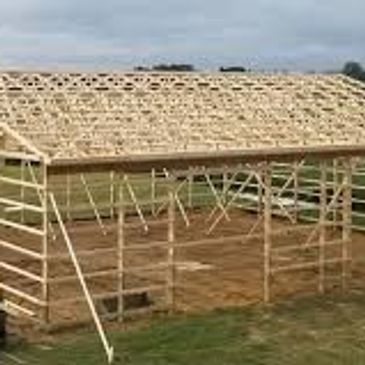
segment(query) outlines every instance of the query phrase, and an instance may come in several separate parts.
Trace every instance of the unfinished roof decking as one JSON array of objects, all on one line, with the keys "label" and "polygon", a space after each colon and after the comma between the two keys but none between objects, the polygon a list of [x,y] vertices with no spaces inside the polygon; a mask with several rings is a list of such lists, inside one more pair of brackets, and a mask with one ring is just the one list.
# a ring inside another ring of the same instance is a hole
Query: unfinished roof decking
[{"label": "unfinished roof decking", "polygon": [[208,156],[220,153],[229,155],[242,151],[266,151],[296,149],[309,149],[338,147],[353,148],[365,146],[365,88],[360,84],[341,75],[257,74],[159,73],[142,72],[126,73],[56,73],[4,72],[0,74],[0,119],[52,160],[79,160],[91,158],[137,158],[143,156],[182,156],[196,153]]}]

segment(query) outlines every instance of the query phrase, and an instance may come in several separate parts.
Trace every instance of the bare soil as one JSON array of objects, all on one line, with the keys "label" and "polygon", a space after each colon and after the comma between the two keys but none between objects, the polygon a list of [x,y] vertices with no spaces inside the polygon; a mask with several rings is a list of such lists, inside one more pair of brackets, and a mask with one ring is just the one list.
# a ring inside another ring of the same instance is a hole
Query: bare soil
[{"label": "bare soil", "polygon": [[[257,215],[232,209],[228,221],[223,218],[211,235],[206,234],[213,219],[209,219],[210,210],[195,210],[189,212],[190,227],[187,227],[177,211],[174,281],[174,307],[176,311],[200,311],[215,308],[242,306],[263,301],[263,283],[264,251],[262,222],[254,232],[262,235],[247,240],[239,239],[232,241],[230,237],[248,234],[257,220]],[[99,296],[115,299],[118,288],[118,275],[115,270],[118,266],[117,224],[115,219],[103,219],[108,234],[104,235],[95,221],[74,221],[66,224],[85,274],[104,271],[104,277],[88,277],[87,282],[101,314],[108,314],[108,309],[116,307],[113,302],[105,303]],[[124,273],[124,284],[127,289],[140,287],[161,286],[147,294],[149,300],[143,306],[164,310],[169,292],[166,279],[170,272],[167,261],[170,246],[125,250],[123,261],[126,269],[155,266],[149,270],[143,269]],[[319,270],[315,264],[318,260],[318,247],[276,254],[272,253],[271,264],[273,268],[306,263],[315,263],[306,269],[276,273],[271,280],[271,299],[276,301],[289,297],[314,293],[318,290]],[[51,323],[58,327],[91,320],[84,300],[79,282],[75,278],[61,283],[51,283],[49,287],[51,304],[50,315]],[[167,217],[163,214],[157,218],[148,216],[149,231],[145,232],[137,216],[127,216],[125,235],[126,248],[153,242],[167,242]],[[272,248],[304,244],[315,226],[304,222],[301,230],[289,231],[284,230],[293,226],[284,219],[273,218],[273,231],[283,230],[273,235]],[[49,241],[49,255],[65,254],[64,258],[52,259],[49,263],[49,274],[51,279],[76,275],[67,253],[65,243],[57,229],[57,239]],[[351,286],[361,287],[364,278],[365,236],[354,231],[349,248],[354,259],[351,268],[351,277],[346,281]],[[22,279],[19,275],[2,272],[3,281],[41,299],[41,284]],[[39,262],[3,250],[1,254],[4,260],[36,274],[41,274],[41,266]],[[325,291],[341,289],[343,263],[326,264]],[[40,251],[40,243],[28,236],[22,237],[8,229],[0,234],[7,240],[21,243],[22,247]],[[325,259],[341,258],[343,245],[326,246]],[[328,240],[341,238],[341,231],[329,227],[326,235]],[[215,237],[216,242],[182,247],[178,244],[204,240]],[[38,307],[24,300],[19,300],[13,297],[14,301],[42,315]],[[92,255],[80,255],[84,251],[94,252],[101,249],[111,249],[110,251]],[[319,242],[317,233],[309,243]],[[81,297],[80,301],[75,301],[75,297]]]}]

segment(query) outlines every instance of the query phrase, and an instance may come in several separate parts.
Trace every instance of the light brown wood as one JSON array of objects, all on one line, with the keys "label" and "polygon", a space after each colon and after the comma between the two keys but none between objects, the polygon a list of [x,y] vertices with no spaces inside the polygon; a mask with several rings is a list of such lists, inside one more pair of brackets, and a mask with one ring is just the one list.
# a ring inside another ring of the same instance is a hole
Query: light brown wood
[{"label": "light brown wood", "polygon": [[167,236],[167,240],[169,244],[168,248],[167,257],[168,270],[167,271],[167,304],[170,311],[173,312],[175,304],[174,303],[174,296],[175,288],[174,290],[175,268],[175,230],[175,179],[173,175],[169,173],[168,199],[168,219]]},{"label": "light brown wood", "polygon": [[125,180],[123,174],[118,174],[118,211],[117,209],[118,217],[118,240],[117,244],[118,248],[118,256],[117,254],[118,262],[117,266],[118,270],[118,319],[123,320],[124,318],[124,297],[125,293],[124,282],[124,254],[125,238],[124,227],[125,223],[124,196],[124,182]]},{"label": "light brown wood", "polygon": [[320,162],[320,195],[319,228],[319,256],[318,261],[319,269],[319,276],[318,289],[320,293],[324,293],[325,269],[325,255],[326,233],[326,227],[327,205],[327,188],[326,184],[327,178],[327,164],[324,162]]},{"label": "light brown wood", "polygon": [[[18,179],[0,175],[0,183],[17,186],[18,198],[0,195],[0,204],[21,213],[21,223],[11,221],[10,215],[0,219],[0,225],[40,238],[39,253],[0,239],[0,247],[41,262],[42,271],[39,278],[16,264],[0,263],[3,270],[41,282],[40,298],[29,299],[25,293],[8,286],[9,293],[42,308],[47,313],[50,301],[48,284],[77,279],[71,275],[49,278],[49,262],[56,263],[68,259],[64,253],[49,254],[49,235],[54,233],[47,205],[48,177],[54,174],[64,174],[67,183],[59,191],[66,189],[65,211],[68,221],[84,210],[92,211],[101,228],[106,231],[100,212],[106,210],[117,217],[112,224],[118,235],[112,245],[78,252],[78,256],[86,260],[105,254],[116,255],[112,269],[87,272],[84,277],[89,279],[114,275],[114,297],[118,298],[117,316],[122,319],[126,313],[123,297],[129,293],[138,293],[139,288],[125,288],[124,273],[148,273],[154,270],[166,271],[166,298],[169,309],[174,310],[176,250],[195,246],[201,249],[234,242],[251,245],[253,237],[263,246],[263,293],[265,303],[272,300],[273,272],[319,268],[319,290],[324,291],[325,264],[342,262],[342,279],[344,289],[351,270],[351,251],[348,243],[351,237],[352,202],[361,202],[361,198],[351,197],[351,188],[362,189],[351,182],[352,169],[347,159],[365,155],[364,105],[365,93],[358,83],[337,75],[305,75],[180,73],[116,73],[20,72],[14,73],[0,72],[0,132],[3,136],[0,153],[3,159],[18,159],[23,166],[25,160],[30,167],[31,182],[26,180],[23,168]],[[90,203],[84,207],[73,207],[71,176],[91,172],[108,171],[98,189],[107,186],[110,194],[100,206],[85,178],[81,179]],[[187,230],[194,219],[189,209],[205,197],[216,202],[203,228],[211,237],[176,242],[176,230],[183,218]],[[232,210],[243,209],[258,212],[257,220],[244,232],[222,238],[212,234],[217,225],[234,216]],[[126,251],[150,249],[156,247],[167,251],[166,261],[162,254],[161,262],[129,267],[125,255]],[[318,261],[300,264],[294,262],[282,267],[275,267],[274,255],[306,249],[319,249]],[[127,242],[126,230],[135,228],[136,220],[125,220],[132,207],[136,210],[146,243],[138,244]],[[282,234],[303,229],[305,244],[285,247],[273,247]],[[335,156],[341,163],[334,175],[344,180],[335,182],[333,192],[326,196],[331,183],[325,169]],[[320,217],[312,227],[302,226],[301,213],[320,209]],[[326,260],[325,247],[342,244],[341,258]],[[24,215],[27,210],[42,214],[41,226],[28,224]],[[330,224],[342,230],[342,238],[326,242],[326,232]],[[144,184],[152,189],[146,201],[140,196],[137,185],[148,176],[152,179]],[[154,241],[153,235],[155,227],[164,224],[167,229],[166,241]],[[273,215],[293,223],[289,229],[271,227]],[[35,189],[41,203],[40,207],[27,202],[28,189]],[[39,163],[43,173],[43,181],[38,183],[31,171]],[[332,222],[327,216],[342,209],[342,220]],[[248,198],[247,206],[242,194],[257,191],[257,200]],[[164,198],[160,198],[160,187],[166,183],[170,186]],[[301,193],[314,203],[306,205],[300,200]],[[305,166],[300,162],[310,156],[315,162]],[[359,176],[365,175],[361,165],[355,173]],[[79,229],[76,224],[69,224],[70,229]],[[49,320],[45,313],[44,322]]]},{"label": "light brown wood", "polygon": [[66,213],[67,221],[69,221],[69,223],[72,219],[71,214],[72,196],[72,177],[68,172],[66,175]]},{"label": "light brown wood", "polygon": [[272,226],[271,228],[272,214],[271,210],[272,208],[272,189],[271,191],[272,178],[271,174],[272,174],[270,165],[266,164],[263,169],[264,195],[264,210],[263,214],[264,218],[264,284],[264,302],[269,304],[270,298],[270,293],[271,271],[271,251],[272,239],[271,234]]},{"label": "light brown wood", "polygon": [[48,230],[49,226],[48,207],[48,178],[47,165],[43,163],[42,168],[42,179],[43,187],[42,204],[43,212],[42,227],[43,231],[42,244],[42,253],[43,257],[42,262],[42,299],[45,304],[44,309],[43,318],[44,324],[48,325],[49,321],[49,309],[48,305],[49,301],[49,285],[48,280],[49,276],[48,253]]},{"label": "light brown wood", "polygon": [[342,288],[346,289],[348,280],[351,273],[351,257],[349,248],[351,237],[352,213],[351,215],[352,207],[352,163],[350,159],[346,159],[343,161],[344,167],[344,184],[342,202],[342,238],[343,242],[342,251],[342,257],[343,261],[342,266]]},{"label": "light brown wood", "polygon": [[[262,149],[274,148],[342,145],[364,145],[365,134],[362,124],[364,114],[362,105],[364,96],[360,85],[345,77],[337,75],[274,74],[170,73],[116,73],[24,72],[0,72],[0,105],[6,112],[5,132],[10,134],[30,151],[48,158],[81,158],[89,156],[130,156],[143,154],[164,154],[194,152],[214,153],[241,149]],[[35,114],[30,107],[35,102],[40,112]],[[149,119],[141,117],[140,108],[146,111]]]}]

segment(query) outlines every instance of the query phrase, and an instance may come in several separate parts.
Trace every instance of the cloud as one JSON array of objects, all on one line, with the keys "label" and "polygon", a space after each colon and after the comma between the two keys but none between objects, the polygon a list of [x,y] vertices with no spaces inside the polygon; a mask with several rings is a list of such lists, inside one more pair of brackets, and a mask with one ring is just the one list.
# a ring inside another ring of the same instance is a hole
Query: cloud
[{"label": "cloud", "polygon": [[60,1],[40,0],[15,0],[0,2],[0,65],[8,66],[81,65],[86,66],[129,67],[136,64],[149,64],[157,62],[190,62],[202,67],[214,68],[222,64],[242,64],[258,68],[319,69],[340,67],[348,59],[365,60],[365,48],[362,43],[365,37],[365,23],[363,19],[365,2],[358,0],[280,0],[258,0],[254,2],[245,0],[158,0],[64,0]]}]

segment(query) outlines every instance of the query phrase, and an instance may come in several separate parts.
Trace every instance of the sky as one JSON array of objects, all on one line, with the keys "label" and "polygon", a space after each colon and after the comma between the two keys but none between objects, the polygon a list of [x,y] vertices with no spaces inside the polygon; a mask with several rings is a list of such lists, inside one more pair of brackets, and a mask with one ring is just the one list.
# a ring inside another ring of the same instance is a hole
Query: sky
[{"label": "sky", "polygon": [[215,69],[220,66],[241,65],[252,69],[283,70],[339,70],[347,60],[365,61],[365,0],[140,0],[0,0],[0,67],[29,67],[67,67],[129,69],[137,65],[149,65],[159,63],[191,63],[202,69]]}]

